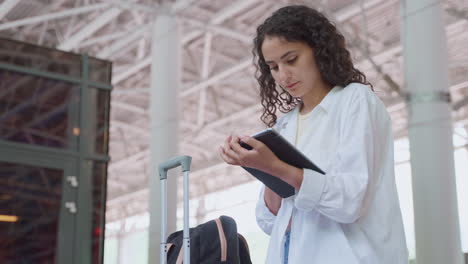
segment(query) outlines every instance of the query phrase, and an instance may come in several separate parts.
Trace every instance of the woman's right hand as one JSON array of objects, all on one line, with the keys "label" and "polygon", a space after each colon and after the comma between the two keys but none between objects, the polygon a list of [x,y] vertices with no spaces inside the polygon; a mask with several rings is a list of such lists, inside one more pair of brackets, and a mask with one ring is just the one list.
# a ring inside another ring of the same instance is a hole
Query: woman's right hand
[{"label": "woman's right hand", "polygon": [[220,156],[227,164],[240,166],[242,164],[239,160],[238,155],[232,147],[231,144],[234,139],[238,139],[238,137],[234,137],[230,134],[225,140],[221,146],[220,146],[218,151]]},{"label": "woman's right hand", "polygon": [[[283,165],[283,162],[263,143],[252,137],[246,136],[228,136],[219,150],[220,155],[225,162],[231,165],[235,165],[257,169],[271,174],[276,175],[275,171],[275,166]],[[247,149],[241,146],[241,141],[251,147]]]}]

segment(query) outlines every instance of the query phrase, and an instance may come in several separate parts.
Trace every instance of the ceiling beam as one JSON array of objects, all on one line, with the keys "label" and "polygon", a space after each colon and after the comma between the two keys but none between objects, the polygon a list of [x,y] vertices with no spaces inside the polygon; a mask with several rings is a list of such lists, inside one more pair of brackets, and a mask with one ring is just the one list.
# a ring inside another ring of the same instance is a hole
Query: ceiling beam
[{"label": "ceiling beam", "polygon": [[464,81],[464,82],[451,86],[450,90],[457,91],[461,89],[463,89],[467,87],[468,87],[468,81]]},{"label": "ceiling beam", "polygon": [[[124,80],[128,78],[139,71],[149,66],[152,62],[151,57],[148,57],[148,58],[142,61],[134,66],[130,68],[129,68],[123,72],[119,73],[114,76],[113,75],[112,81],[113,85],[115,85]],[[187,43],[192,39],[190,38],[184,38],[183,37],[181,46],[185,45]],[[194,34],[201,34],[204,32],[200,31],[194,31]]]},{"label": "ceiling beam", "polygon": [[107,58],[111,56],[116,52],[121,49],[129,45],[135,44],[137,40],[141,38],[151,29],[152,25],[153,24],[148,24],[136,30],[133,30],[133,33],[129,34],[125,37],[124,38],[117,41],[111,45],[109,46],[104,47],[101,51],[96,54],[96,57],[103,58]]},{"label": "ceiling beam", "polygon": [[[208,79],[199,83],[192,87],[186,90],[181,93],[181,97],[186,96],[206,87],[207,86],[212,84],[232,74],[242,70],[252,64],[251,59],[245,59],[243,61]],[[115,85],[124,80],[125,80],[134,74],[149,66],[151,63],[151,56],[132,67],[123,72],[116,75],[112,78],[112,84]]]},{"label": "ceiling beam", "polygon": [[[228,31],[231,36],[237,36],[242,40],[240,41],[245,41],[244,37],[240,37],[241,34],[236,32],[229,32],[231,30],[225,29],[227,30],[220,30],[220,28],[215,27],[239,12],[247,8],[258,0],[240,0],[228,6],[223,9],[217,14],[208,23],[203,25],[208,29],[212,29],[213,31],[217,31],[227,33]],[[196,33],[190,35],[191,38],[186,38],[187,42],[197,38],[203,34],[203,31],[198,34],[194,34]],[[194,21],[190,21],[190,25],[194,23]]]},{"label": "ceiling beam", "polygon": [[468,105],[468,95],[467,97],[463,97],[465,98],[459,100],[459,101],[453,103],[452,107],[454,111],[457,111],[466,105]]},{"label": "ceiling beam", "polygon": [[149,156],[149,154],[150,154],[148,149],[146,149],[139,152],[138,152],[126,157],[112,163],[108,166],[108,170],[111,171],[115,171],[119,169],[120,168],[124,167],[130,163],[133,164],[139,160]]},{"label": "ceiling beam", "polygon": [[136,64],[132,67],[130,67],[126,70],[123,72],[116,74],[112,79],[112,84],[115,85],[128,78],[134,74],[140,71],[145,68],[151,64],[152,60],[151,56],[146,59],[137,64]]},{"label": "ceiling beam", "polygon": [[118,32],[116,33],[112,33],[98,36],[94,37],[82,42],[80,45],[80,47],[82,47],[94,45],[99,43],[106,42],[121,38],[128,35],[130,33],[128,32]]},{"label": "ceiling beam", "polygon": [[196,32],[191,31],[189,36],[187,36],[183,39],[187,39],[190,41],[199,37],[205,32],[207,31],[219,34],[233,39],[238,40],[244,43],[251,44],[252,40],[252,37],[247,35],[228,28],[223,26],[208,24],[204,22],[198,20],[192,19],[184,19],[184,22],[185,21],[192,26],[198,27],[204,30]]},{"label": "ceiling beam", "polygon": [[201,30],[190,30],[187,34],[183,36],[181,40],[182,46],[186,44],[196,38],[202,35],[203,33],[203,31]]},{"label": "ceiling beam", "polygon": [[[354,3],[342,9],[338,10],[334,16],[334,17],[337,21],[342,22],[357,15],[362,12],[361,11],[361,6],[359,2],[358,3]],[[370,1],[365,1],[363,4],[363,9],[369,9],[379,4],[385,0],[372,0]],[[389,3],[395,4],[395,3],[391,1],[386,2]]]},{"label": "ceiling beam", "polygon": [[202,155],[204,159],[208,159],[209,157],[213,155],[212,151],[198,145],[191,143],[193,142],[184,141],[186,142],[181,142],[180,147],[180,149],[185,150],[189,153],[191,153],[192,158],[193,157],[197,157],[197,153],[201,154]]},{"label": "ceiling beam", "polygon": [[0,4],[0,20],[2,20],[17,4],[22,0],[7,0]]},{"label": "ceiling beam", "polygon": [[173,12],[177,13],[178,12],[182,11],[186,8],[191,5],[196,1],[194,0],[178,0],[173,4],[171,8]]},{"label": "ceiling beam", "polygon": [[98,3],[100,4],[95,4],[82,7],[69,9],[62,11],[31,17],[10,22],[1,24],[0,26],[0,30],[4,30],[27,25],[31,24],[35,24],[56,19],[64,18],[80,14],[87,13],[103,9],[110,5],[107,3]]},{"label": "ceiling beam", "polygon": [[220,126],[225,125],[225,124],[236,120],[244,117],[249,116],[262,110],[262,106],[259,104],[255,104],[242,110],[234,113],[230,115],[217,120],[206,125],[204,129],[213,129]]},{"label": "ceiling beam", "polygon": [[140,88],[120,89],[115,89],[112,91],[112,95],[114,96],[121,95],[137,95],[150,92],[150,89],[147,87],[142,87]]},{"label": "ceiling beam", "polygon": [[116,100],[112,101],[112,107],[117,107],[121,109],[144,115],[148,113],[146,109],[142,107],[136,105],[123,102],[115,101]]},{"label": "ceiling beam", "polygon": [[220,80],[240,71],[252,65],[252,62],[250,57],[245,59],[244,59],[239,63],[230,67],[227,69],[205,80],[190,88],[185,90],[180,93],[180,97],[185,97],[202,89],[219,81]]},{"label": "ceiling beam", "polygon": [[[204,46],[202,62],[200,75],[200,79],[203,80],[207,78],[209,74],[210,63],[211,53],[212,33],[208,32],[205,35],[204,42]],[[207,94],[206,93],[206,89],[204,89],[200,94],[199,100],[198,107],[197,126],[202,126],[205,121],[205,107]]]},{"label": "ceiling beam", "polygon": [[240,0],[224,8],[219,12],[215,15],[215,17],[211,19],[210,24],[216,25],[221,23],[235,15],[240,12],[246,9],[256,2],[259,2],[256,0]]},{"label": "ceiling beam", "polygon": [[[217,25],[239,12],[248,7],[252,4],[258,0],[241,0],[225,8],[221,11],[209,22],[207,26]],[[113,83],[114,85],[126,79],[135,73],[151,64],[151,59],[149,58],[129,69],[123,73],[113,77]],[[181,46],[202,35],[206,31],[197,31],[190,34],[190,37],[186,37],[182,38]],[[187,1],[185,2],[176,2],[175,6],[176,5],[181,5],[190,4],[192,1]],[[202,85],[201,88],[196,88],[189,92],[189,94],[203,88],[207,86]],[[236,33],[230,32],[231,37],[236,35],[238,36],[242,34],[235,32]],[[241,65],[241,67],[245,67],[245,65]],[[230,30],[225,29],[226,32]],[[219,30],[220,32],[223,30]],[[242,37],[242,39],[246,37]],[[245,39],[242,41],[246,41]]]},{"label": "ceiling beam", "polygon": [[149,136],[149,127],[148,129],[142,128],[138,126],[117,120],[111,120],[110,123],[111,129],[117,128],[121,128],[126,132],[130,132],[138,134],[140,138],[147,136]]},{"label": "ceiling beam", "polygon": [[93,21],[80,30],[72,36],[68,38],[57,47],[59,49],[69,51],[76,47],[81,41],[85,39],[116,18],[123,11],[120,9],[115,7],[108,10],[99,16]]},{"label": "ceiling beam", "polygon": [[110,3],[121,8],[130,10],[135,11],[139,11],[152,14],[152,15],[155,14],[160,6],[158,3],[144,4],[138,3],[134,0],[111,0]]}]

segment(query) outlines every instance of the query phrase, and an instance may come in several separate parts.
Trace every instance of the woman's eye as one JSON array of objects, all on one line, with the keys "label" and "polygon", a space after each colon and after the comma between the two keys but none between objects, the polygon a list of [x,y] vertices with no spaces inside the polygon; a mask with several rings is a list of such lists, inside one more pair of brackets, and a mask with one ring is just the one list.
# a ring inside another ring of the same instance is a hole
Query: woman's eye
[{"label": "woman's eye", "polygon": [[271,67],[270,68],[271,71],[276,71],[278,68],[278,66],[273,66]]},{"label": "woman's eye", "polygon": [[296,61],[297,57],[295,57],[293,58],[288,60],[287,63],[290,64],[294,63]]}]

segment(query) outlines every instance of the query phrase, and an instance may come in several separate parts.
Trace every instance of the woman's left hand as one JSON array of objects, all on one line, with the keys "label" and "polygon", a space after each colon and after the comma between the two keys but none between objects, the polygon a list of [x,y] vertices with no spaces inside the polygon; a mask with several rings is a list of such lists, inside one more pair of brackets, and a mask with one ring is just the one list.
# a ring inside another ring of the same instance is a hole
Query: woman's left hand
[{"label": "woman's left hand", "polygon": [[[280,162],[279,158],[263,143],[251,137],[247,136],[234,136],[228,138],[225,143],[220,149],[220,154],[224,160],[228,163],[232,165],[236,165],[253,168],[269,173],[274,169],[274,165]],[[240,145],[240,141],[252,147],[252,149],[248,150],[244,148]]]}]

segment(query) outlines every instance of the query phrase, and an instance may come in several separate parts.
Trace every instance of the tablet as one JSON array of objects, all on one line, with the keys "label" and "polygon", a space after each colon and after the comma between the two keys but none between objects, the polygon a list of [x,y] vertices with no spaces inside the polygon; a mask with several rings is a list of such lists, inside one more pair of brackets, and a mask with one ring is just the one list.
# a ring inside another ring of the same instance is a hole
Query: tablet
[{"label": "tablet", "polygon": [[[273,128],[269,128],[252,135],[252,137],[260,141],[270,148],[272,151],[278,158],[287,163],[298,168],[302,168],[311,169],[320,173],[325,174],[322,170],[311,161],[293,145],[290,143]],[[259,170],[247,167],[242,167],[255,177],[280,196],[286,198],[295,194],[294,187],[274,176]],[[250,151],[252,147],[240,141],[240,145]]]}]

